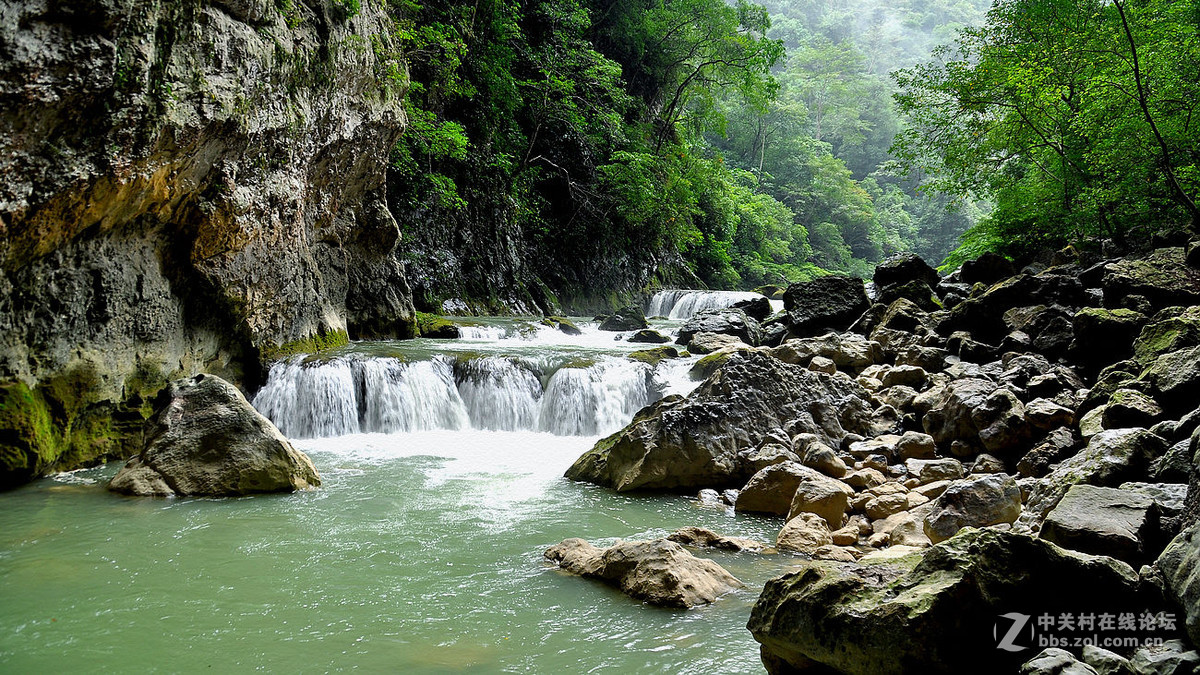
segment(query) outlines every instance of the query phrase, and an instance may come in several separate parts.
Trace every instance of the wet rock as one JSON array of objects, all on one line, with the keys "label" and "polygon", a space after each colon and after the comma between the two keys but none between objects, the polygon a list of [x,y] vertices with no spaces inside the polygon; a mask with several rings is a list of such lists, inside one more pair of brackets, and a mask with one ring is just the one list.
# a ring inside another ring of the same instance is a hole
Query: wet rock
[{"label": "wet rock", "polygon": [[692,335],[686,345],[686,350],[693,354],[713,354],[723,352],[727,353],[739,349],[745,349],[750,347],[736,336],[707,332],[702,332]]},{"label": "wet rock", "polygon": [[992,474],[954,482],[933,502],[932,508],[924,523],[924,531],[933,543],[937,543],[948,539],[965,527],[982,527],[1016,521],[1021,512],[1021,492],[1015,480],[1003,474]]},{"label": "wet rock", "polygon": [[730,308],[740,310],[750,317],[757,321],[762,322],[772,315],[772,309],[770,303],[767,297],[762,297],[736,302]]},{"label": "wet rock", "polygon": [[669,343],[672,339],[656,330],[646,328],[638,331],[626,339],[627,341],[635,343],[662,344]]},{"label": "wet rock", "polygon": [[750,317],[740,309],[727,308],[701,311],[688,319],[680,329],[676,343],[688,346],[699,333],[710,333],[735,337],[740,341],[752,346],[760,345],[762,338],[761,329],[757,320]]},{"label": "wet rock", "polygon": [[621,308],[603,320],[599,326],[599,330],[613,332],[635,331],[650,328],[641,307],[632,305]]},{"label": "wet rock", "polygon": [[670,359],[679,358],[680,354],[678,350],[674,347],[668,346],[662,346],[657,348],[635,351],[629,355],[630,358],[647,364],[651,366],[655,366],[664,360]]},{"label": "wet rock", "polygon": [[846,376],[814,373],[758,352],[739,352],[732,355],[687,398],[665,399],[641,411],[625,429],[599,442],[567,471],[567,478],[592,482],[622,491],[641,489],[692,489],[716,485],[739,485],[750,476],[738,453],[775,430],[789,425],[794,433],[809,432],[836,443],[845,432],[839,414],[851,427],[861,423],[852,416],[868,393]]},{"label": "wet rock", "polygon": [[[576,336],[581,335],[582,331],[570,320],[564,317],[558,316],[549,316],[542,319],[543,324],[556,329],[567,335]],[[669,338],[657,341],[660,342],[668,342]],[[634,340],[631,336],[630,340],[635,342],[640,340]]]},{"label": "wet rock", "polygon": [[172,382],[157,402],[157,413],[147,423],[145,448],[116,474],[108,486],[111,491],[140,496],[233,496],[257,493],[287,492],[320,486],[321,481],[309,458],[293,448],[273,424],[255,410],[237,389],[219,377],[208,375],[197,376]]},{"label": "wet rock", "polygon": [[784,294],[784,303],[790,319],[792,332],[799,336],[813,335],[829,329],[844,330],[869,308],[870,304],[861,280],[843,276],[825,276],[811,281],[789,285]]},{"label": "wet rock", "polygon": [[651,604],[669,607],[688,608],[713,602],[719,597],[744,585],[715,562],[691,556],[680,544],[665,540],[621,542],[607,549],[599,549],[580,538],[566,540],[546,551],[544,557],[569,573],[588,578],[599,579],[615,586],[635,599]]},{"label": "wet rock", "polygon": [[1139,577],[1128,565],[1112,559],[1079,554],[1027,536],[986,529],[965,531],[943,543],[880,565],[866,555],[857,566],[819,561],[806,564],[799,571],[768,581],[747,623],[750,631],[763,646],[764,663],[776,663],[777,672],[820,664],[839,673],[876,674],[919,672],[981,672],[980,657],[986,654],[988,672],[1014,672],[1028,657],[1029,651],[1013,653],[996,649],[995,631],[997,616],[1018,607],[1027,614],[1095,612],[1145,611],[1147,604],[1138,592]]},{"label": "wet rock", "polygon": [[687,546],[706,548],[712,548],[735,552],[756,552],[766,548],[761,542],[741,537],[727,537],[707,529],[698,527],[684,527],[667,536],[667,540]]},{"label": "wet rock", "polygon": [[832,545],[832,533],[826,520],[822,517],[813,513],[804,512],[788,520],[777,536],[776,546],[779,550],[811,554],[824,546]]},{"label": "wet rock", "polygon": [[1047,515],[1040,531],[1041,537],[1067,548],[1097,555],[1109,555],[1139,565],[1147,555],[1146,542],[1158,527],[1158,510],[1152,498],[1131,491],[1087,485],[1074,485]]}]

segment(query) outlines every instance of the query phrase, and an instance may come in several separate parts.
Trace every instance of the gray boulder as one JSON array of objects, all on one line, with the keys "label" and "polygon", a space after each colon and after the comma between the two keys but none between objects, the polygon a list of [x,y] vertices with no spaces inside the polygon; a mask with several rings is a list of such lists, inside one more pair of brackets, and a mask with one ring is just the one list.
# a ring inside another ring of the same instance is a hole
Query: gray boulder
[{"label": "gray boulder", "polygon": [[753,475],[740,492],[735,507],[737,511],[767,513],[777,515],[786,515],[789,509],[796,491],[801,483],[811,481],[833,481],[818,471],[794,462],[784,462],[765,467]]},{"label": "gray boulder", "polygon": [[932,507],[924,522],[924,532],[932,542],[938,543],[948,539],[966,527],[980,527],[1015,522],[1021,513],[1021,491],[1015,480],[1009,476],[1001,474],[989,474],[952,483],[934,501]]},{"label": "gray boulder", "polygon": [[862,280],[845,276],[826,276],[807,282],[792,284],[786,289],[783,299],[790,323],[792,333],[799,336],[813,335],[829,329],[844,330],[862,315],[870,306]]},{"label": "gray boulder", "polygon": [[1098,675],[1096,670],[1087,664],[1078,660],[1069,652],[1060,648],[1048,648],[1037,654],[1034,658],[1022,665],[1019,675]]},{"label": "gray boulder", "polygon": [[157,412],[147,423],[144,435],[145,445],[142,453],[131,459],[112,479],[108,489],[120,493],[142,496],[233,496],[257,493],[287,492],[319,486],[321,481],[309,458],[295,449],[271,422],[256,411],[235,387],[219,377],[201,374],[171,383],[156,402]]},{"label": "gray boulder", "polygon": [[1200,644],[1200,524],[1194,524],[1179,533],[1160,555],[1156,564],[1163,577],[1168,595],[1182,611],[1187,633],[1193,644]]},{"label": "gray boulder", "polygon": [[702,385],[686,398],[668,398],[642,410],[626,428],[601,441],[573,464],[566,474],[569,479],[596,483],[622,491],[641,489],[691,490],[714,486],[740,487],[750,476],[739,450],[754,446],[777,429],[788,428],[790,434],[813,433],[831,445],[839,445],[844,434],[867,422],[855,414],[866,406],[867,392],[843,374],[820,374],[783,362],[759,351],[732,353]]},{"label": "gray boulder", "polygon": [[760,345],[762,338],[761,328],[758,321],[750,317],[742,309],[726,308],[701,311],[688,319],[680,329],[676,343],[683,345],[689,344],[694,336],[700,333],[712,333],[732,336],[751,346]]},{"label": "gray boulder", "polygon": [[559,565],[564,571],[587,578],[599,579],[612,585],[634,598],[653,605],[680,608],[688,608],[713,602],[721,596],[744,585],[714,561],[694,557],[678,543],[661,539],[649,541],[620,542],[602,551],[581,538],[566,539],[543,554],[546,559]]},{"label": "gray boulder", "polygon": [[1144,562],[1147,553],[1146,542],[1158,527],[1159,511],[1152,498],[1138,493],[1119,489],[1080,484],[1071,487],[1054,509],[1047,514],[1040,532],[1042,538],[1067,548],[1097,555],[1109,555],[1133,564]]}]

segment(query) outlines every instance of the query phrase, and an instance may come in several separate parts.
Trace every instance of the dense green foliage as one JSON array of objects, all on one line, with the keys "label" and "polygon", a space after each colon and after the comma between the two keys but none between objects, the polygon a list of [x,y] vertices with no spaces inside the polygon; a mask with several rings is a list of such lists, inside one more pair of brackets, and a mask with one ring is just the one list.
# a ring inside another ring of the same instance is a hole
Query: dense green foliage
[{"label": "dense green foliage", "polygon": [[[966,19],[979,3],[915,2],[896,11],[872,0],[799,2],[767,7],[716,0],[488,0],[433,3],[420,0],[387,0],[394,29],[374,42],[388,82],[407,80],[408,131],[394,153],[391,197],[397,208],[429,218],[453,220],[456,213],[502,218],[519,228],[527,245],[562,263],[540,271],[553,287],[570,289],[585,282],[571,271],[613,262],[681,259],[700,281],[714,287],[746,287],[804,279],[835,270],[867,274],[872,263],[897,250],[914,250],[938,260],[969,222],[969,212],[947,212],[948,198],[918,196],[916,181],[897,171],[888,149],[898,128],[887,64],[916,63],[950,21]],[[848,31],[844,13],[874,17],[864,31]]]},{"label": "dense green foliage", "polygon": [[1106,238],[1120,243],[1156,232],[1196,225],[1195,199],[1200,189],[1200,139],[1194,119],[1200,97],[1200,3],[1169,0],[1000,0],[988,14],[985,26],[963,30],[953,45],[937,51],[933,61],[901,72],[897,79],[903,90],[898,102],[912,123],[896,145],[907,165],[932,175],[941,189],[961,193],[968,191],[994,199],[995,211],[965,238],[960,257],[992,249],[1016,255],[1039,248]]}]

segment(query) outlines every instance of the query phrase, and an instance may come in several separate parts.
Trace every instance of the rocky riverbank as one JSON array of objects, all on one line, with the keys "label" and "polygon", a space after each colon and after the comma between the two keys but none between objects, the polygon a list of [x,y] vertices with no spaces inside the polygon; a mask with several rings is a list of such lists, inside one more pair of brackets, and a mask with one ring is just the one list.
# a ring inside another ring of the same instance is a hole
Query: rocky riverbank
[{"label": "rocky riverbank", "polygon": [[[640,412],[630,426],[598,443],[569,469],[567,477],[626,490],[717,491],[739,511],[772,513],[784,519],[775,546],[809,561],[767,584],[748,623],[770,672],[1014,672],[1027,662],[1023,672],[1193,672],[1200,635],[1200,523],[1200,312],[1200,245],[1194,243],[1133,258],[1085,261],[1068,248],[1049,264],[1014,270],[1007,260],[988,255],[943,278],[914,255],[892,257],[876,270],[872,296],[858,279],[829,277],[787,288],[779,315],[752,317],[748,307],[705,312],[680,331],[682,346],[731,335],[697,367],[712,374],[687,398],[668,398]],[[1107,642],[1080,649],[1087,626]],[[1125,617],[1122,624],[1095,628],[1096,617]],[[1045,644],[1069,647],[1033,658]]]}]

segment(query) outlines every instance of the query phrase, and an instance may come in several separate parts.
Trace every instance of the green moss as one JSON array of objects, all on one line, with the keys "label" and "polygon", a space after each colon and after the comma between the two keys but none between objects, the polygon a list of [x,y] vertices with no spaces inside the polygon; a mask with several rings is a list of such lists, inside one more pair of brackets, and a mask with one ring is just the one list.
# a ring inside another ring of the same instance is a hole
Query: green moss
[{"label": "green moss", "polygon": [[25,383],[15,382],[0,386],[0,488],[11,487],[26,481],[41,473],[44,468],[57,459],[61,451],[61,440],[56,433],[49,408],[41,394],[30,389]]},{"label": "green moss", "polygon": [[318,353],[342,347],[349,344],[348,334],[342,330],[337,330],[303,339],[285,343],[281,345],[269,345],[261,350],[263,361],[270,361],[282,359],[299,354],[309,354]]},{"label": "green moss", "polygon": [[441,316],[422,312],[416,312],[416,333],[418,337],[423,337],[441,339],[451,339],[460,337],[459,328],[455,323]]},{"label": "green moss", "polygon": [[679,352],[675,347],[669,346],[662,346],[660,347],[633,352],[629,356],[630,358],[647,364],[652,366],[656,366],[662,361],[668,359],[679,358]]}]

